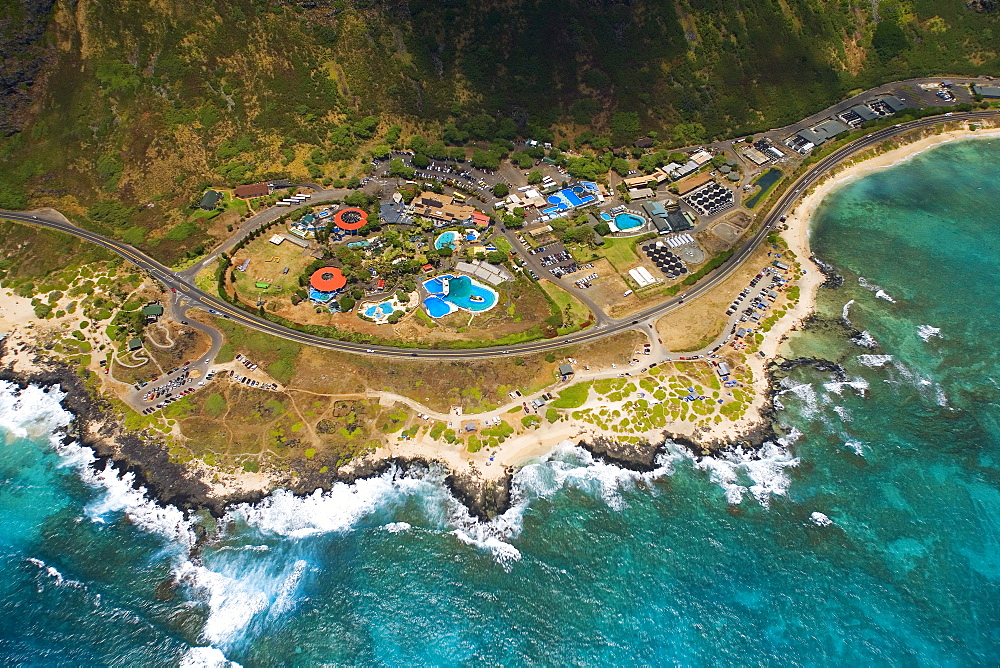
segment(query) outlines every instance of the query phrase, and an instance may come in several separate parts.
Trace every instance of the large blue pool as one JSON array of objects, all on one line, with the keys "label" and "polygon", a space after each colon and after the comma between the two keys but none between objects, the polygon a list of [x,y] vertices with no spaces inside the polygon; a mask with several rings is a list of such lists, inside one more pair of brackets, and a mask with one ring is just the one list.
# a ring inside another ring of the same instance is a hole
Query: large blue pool
[{"label": "large blue pool", "polygon": [[625,212],[615,215],[614,220],[615,226],[620,230],[627,230],[642,226],[645,222],[645,219],[635,214]]},{"label": "large blue pool", "polygon": [[424,299],[425,308],[432,317],[438,318],[453,312],[456,307],[470,312],[477,313],[491,309],[498,301],[498,295],[494,290],[466,276],[455,276],[447,274],[438,277],[432,278],[424,282],[424,286],[430,296]]}]

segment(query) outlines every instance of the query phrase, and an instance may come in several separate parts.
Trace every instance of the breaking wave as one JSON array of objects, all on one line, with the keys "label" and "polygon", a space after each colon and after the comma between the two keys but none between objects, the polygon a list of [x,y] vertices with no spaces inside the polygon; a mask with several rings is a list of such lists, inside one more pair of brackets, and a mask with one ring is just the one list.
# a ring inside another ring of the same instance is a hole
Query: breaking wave
[{"label": "breaking wave", "polygon": [[918,335],[923,341],[927,341],[935,337],[940,337],[940,329],[929,325],[918,325],[917,330]]}]

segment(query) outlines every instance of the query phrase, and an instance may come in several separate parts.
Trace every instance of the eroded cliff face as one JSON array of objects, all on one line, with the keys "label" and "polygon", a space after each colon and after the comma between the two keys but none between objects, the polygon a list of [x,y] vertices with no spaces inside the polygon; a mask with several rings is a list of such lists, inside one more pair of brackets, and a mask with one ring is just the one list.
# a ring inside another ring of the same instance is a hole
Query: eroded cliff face
[{"label": "eroded cliff face", "polygon": [[26,111],[33,98],[33,89],[47,59],[45,33],[56,0],[16,0],[4,8],[0,8],[0,133],[7,135],[21,129],[26,119]]}]

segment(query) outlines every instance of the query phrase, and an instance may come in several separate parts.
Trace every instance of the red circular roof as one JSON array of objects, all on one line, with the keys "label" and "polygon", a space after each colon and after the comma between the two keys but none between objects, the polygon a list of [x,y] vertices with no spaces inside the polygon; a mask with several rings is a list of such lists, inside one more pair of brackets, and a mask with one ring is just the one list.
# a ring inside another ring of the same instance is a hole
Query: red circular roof
[{"label": "red circular roof", "polygon": [[368,214],[363,210],[356,208],[345,208],[336,212],[334,216],[334,222],[336,226],[344,230],[353,231],[360,229],[367,223]]},{"label": "red circular roof", "polygon": [[339,268],[327,267],[319,269],[313,273],[310,279],[310,285],[317,290],[323,292],[333,292],[342,288],[346,285],[346,278]]}]

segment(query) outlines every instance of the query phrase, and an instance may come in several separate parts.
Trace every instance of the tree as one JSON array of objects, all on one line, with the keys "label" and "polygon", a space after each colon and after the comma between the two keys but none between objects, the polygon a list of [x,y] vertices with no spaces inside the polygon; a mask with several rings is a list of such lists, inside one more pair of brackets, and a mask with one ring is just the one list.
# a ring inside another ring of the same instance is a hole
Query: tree
[{"label": "tree", "polygon": [[601,221],[595,225],[594,229],[598,234],[602,236],[606,236],[611,233],[611,229],[609,224],[605,221]]},{"label": "tree", "polygon": [[503,263],[506,259],[506,254],[502,251],[497,250],[488,252],[486,256],[487,261],[494,264],[499,264]]},{"label": "tree", "polygon": [[872,45],[882,63],[887,62],[901,53],[909,46],[906,36],[902,29],[894,20],[882,20],[877,25],[873,34]]},{"label": "tree", "polygon": [[527,176],[527,183],[532,185],[537,184],[541,182],[543,178],[541,171],[537,170],[532,170]]},{"label": "tree", "polygon": [[506,197],[510,193],[509,188],[506,183],[498,182],[493,186],[492,191],[495,197],[500,198]]},{"label": "tree", "polygon": [[484,151],[480,149],[475,149],[471,159],[471,164],[476,168],[494,170],[499,167],[500,157],[490,151]]},{"label": "tree", "polygon": [[523,217],[520,217],[509,214],[505,214],[502,216],[502,220],[505,226],[510,229],[519,229],[524,226],[524,222]]},{"label": "tree", "polygon": [[620,145],[633,140],[638,136],[640,129],[639,117],[637,112],[618,112],[613,114],[610,123],[612,134],[616,142]]},{"label": "tree", "polygon": [[711,165],[716,168],[718,168],[725,164],[726,164],[727,160],[726,156],[722,154],[719,154],[712,157],[711,161]]},{"label": "tree", "polygon": [[403,163],[402,159],[398,158],[393,158],[390,162],[389,172],[388,173],[390,177],[399,177],[408,179],[412,179],[415,173],[413,168],[408,166]]},{"label": "tree", "polygon": [[353,297],[349,296],[342,296],[338,301],[339,306],[342,312],[347,312],[351,310],[356,305],[356,301]]},{"label": "tree", "polygon": [[374,136],[378,126],[378,118],[374,116],[367,116],[353,125],[353,134],[360,139],[369,139]]},{"label": "tree", "polygon": [[402,128],[398,125],[394,125],[389,127],[386,133],[386,142],[392,146],[396,146],[399,141],[401,134]]},{"label": "tree", "polygon": [[622,158],[615,158],[611,164],[611,168],[619,175],[623,177],[627,175],[630,170],[630,165],[628,161]]},{"label": "tree", "polygon": [[416,153],[421,153],[427,148],[427,140],[421,136],[415,135],[408,140],[408,148],[412,150]]},{"label": "tree", "polygon": [[448,123],[443,128],[441,137],[444,142],[454,145],[463,145],[468,139],[469,133],[460,129],[453,123]]},{"label": "tree", "polygon": [[519,168],[524,169],[531,167],[535,163],[532,157],[523,152],[517,152],[511,156],[511,161],[518,165]]},{"label": "tree", "polygon": [[689,158],[687,154],[682,152],[672,152],[669,156],[669,161],[675,163],[679,164],[683,164],[687,162]]},{"label": "tree", "polygon": [[690,123],[680,123],[675,126],[673,132],[673,136],[674,140],[683,145],[689,145],[698,144],[704,142],[707,135],[706,128],[700,123],[692,122]]},{"label": "tree", "polygon": [[414,155],[412,160],[414,167],[418,168],[423,169],[429,166],[430,162],[429,158],[425,155],[421,153],[418,153]]},{"label": "tree", "polygon": [[373,157],[377,159],[385,159],[390,157],[391,153],[391,147],[387,144],[380,144],[373,148],[372,153]]}]

